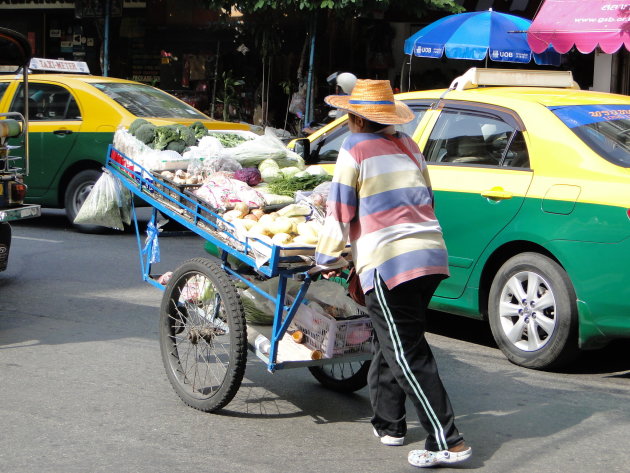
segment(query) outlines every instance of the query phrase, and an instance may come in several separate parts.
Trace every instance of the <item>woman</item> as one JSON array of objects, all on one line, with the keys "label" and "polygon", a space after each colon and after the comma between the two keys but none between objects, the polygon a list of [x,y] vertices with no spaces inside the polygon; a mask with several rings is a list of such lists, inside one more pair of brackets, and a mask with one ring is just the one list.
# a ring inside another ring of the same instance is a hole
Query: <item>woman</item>
[{"label": "woman", "polygon": [[327,273],[346,264],[341,255],[349,239],[354,262],[375,332],[374,353],[368,377],[374,434],[386,445],[402,445],[406,431],[405,398],[409,396],[428,435],[424,450],[411,450],[408,459],[412,465],[422,467],[463,462],[471,456],[472,450],[464,441],[454,424],[454,415],[448,396],[440,379],[434,358],[425,337],[425,314],[430,300],[440,281],[448,276],[447,253],[440,226],[433,209],[433,196],[426,164],[415,142],[409,136],[395,132],[394,125],[410,122],[415,115],[404,103],[395,100],[389,81],[358,80],[350,95],[326,96],[326,103],[348,113],[350,134],[341,146],[327,203],[327,216],[316,252],[317,270]]}]

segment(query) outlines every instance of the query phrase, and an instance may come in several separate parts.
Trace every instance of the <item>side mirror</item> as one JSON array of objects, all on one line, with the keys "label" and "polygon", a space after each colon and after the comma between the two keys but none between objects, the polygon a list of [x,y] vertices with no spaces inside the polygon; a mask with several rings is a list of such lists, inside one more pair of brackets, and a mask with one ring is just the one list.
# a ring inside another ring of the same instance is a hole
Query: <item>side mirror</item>
[{"label": "side mirror", "polygon": [[310,140],[307,138],[297,138],[294,142],[294,151],[301,156],[306,164],[311,164],[310,153]]}]

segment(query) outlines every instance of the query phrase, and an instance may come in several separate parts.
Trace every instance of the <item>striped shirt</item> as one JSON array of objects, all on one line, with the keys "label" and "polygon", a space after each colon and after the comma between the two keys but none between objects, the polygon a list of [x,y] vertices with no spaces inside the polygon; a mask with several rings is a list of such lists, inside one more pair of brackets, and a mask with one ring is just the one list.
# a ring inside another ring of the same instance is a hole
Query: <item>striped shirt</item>
[{"label": "striped shirt", "polygon": [[[433,209],[433,195],[426,163],[415,142],[406,134],[387,135],[376,133],[351,133],[343,143],[338,156],[327,202],[327,214],[323,230],[316,249],[316,263],[320,265],[332,265],[338,260],[349,240],[354,262],[364,293],[373,288],[376,269],[390,290],[399,284],[421,276],[436,274],[448,275],[447,251],[440,226]],[[409,150],[418,161],[414,161],[399,146]]]}]

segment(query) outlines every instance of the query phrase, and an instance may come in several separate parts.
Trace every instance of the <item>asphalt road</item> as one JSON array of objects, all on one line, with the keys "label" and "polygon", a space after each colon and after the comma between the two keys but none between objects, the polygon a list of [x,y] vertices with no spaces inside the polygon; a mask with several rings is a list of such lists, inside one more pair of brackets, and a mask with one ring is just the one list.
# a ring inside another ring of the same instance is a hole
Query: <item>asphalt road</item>
[{"label": "asphalt road", "polygon": [[[0,275],[0,472],[259,472],[416,472],[405,460],[409,449],[422,447],[425,433],[410,413],[410,430],[404,447],[384,447],[373,437],[369,421],[371,415],[367,390],[343,396],[322,388],[306,369],[281,370],[272,375],[251,355],[244,381],[235,399],[219,414],[205,414],[185,406],[170,387],[160,359],[157,330],[161,292],[141,280],[136,234],[85,235],[69,229],[61,212],[44,210],[43,218],[14,226],[14,240],[8,270]],[[627,437],[630,430],[630,343],[619,342],[597,352],[586,353],[564,373],[530,371],[510,364],[495,347],[484,323],[436,313],[431,316],[429,337],[456,412],[458,426],[473,447],[475,456],[467,465],[456,468],[485,472],[628,472],[630,461]],[[202,239],[191,236],[161,238],[162,263],[155,268],[159,273],[174,268],[189,257],[204,255]]]}]

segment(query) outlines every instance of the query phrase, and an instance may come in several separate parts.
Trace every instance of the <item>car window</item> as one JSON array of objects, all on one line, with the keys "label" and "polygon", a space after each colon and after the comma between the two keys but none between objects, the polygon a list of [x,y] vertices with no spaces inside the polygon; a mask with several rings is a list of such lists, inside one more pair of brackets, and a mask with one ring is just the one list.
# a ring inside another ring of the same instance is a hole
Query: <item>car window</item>
[{"label": "car window", "polygon": [[[81,113],[75,98],[69,90],[61,86],[43,83],[29,83],[28,94],[29,120],[35,121],[52,120],[81,120]],[[24,114],[24,87],[21,83],[11,106],[11,111],[17,111]]]},{"label": "car window", "polygon": [[309,163],[334,163],[337,158],[339,150],[343,141],[349,133],[348,123],[344,120],[340,125],[319,137],[311,143],[311,149]]},{"label": "car window", "polygon": [[193,107],[158,89],[144,84],[104,82],[102,83],[92,83],[92,85],[104,93],[135,116],[140,117],[180,118],[199,119],[207,119],[207,117]]},{"label": "car window", "polygon": [[526,144],[522,132],[507,123],[498,116],[464,110],[449,109],[445,108],[440,115],[427,141],[425,154],[427,161],[434,163],[445,163],[489,166],[499,166],[525,168],[529,168],[529,158]]},{"label": "car window", "polygon": [[417,128],[419,123],[430,106],[428,105],[410,105],[410,107],[414,113],[414,119],[410,122],[396,127],[409,136],[413,136]]},{"label": "car window", "polygon": [[1,101],[4,94],[8,87],[9,83],[7,82],[0,82],[0,99]]},{"label": "car window", "polygon": [[606,160],[623,167],[630,167],[630,105],[586,105],[582,106],[574,106],[560,107],[552,110],[574,133],[592,149]]},{"label": "car window", "polygon": [[[316,139],[311,144],[311,150],[309,163],[316,163],[320,164],[327,163],[333,163],[336,161],[340,147],[349,132],[347,121],[345,121],[332,130]],[[411,136],[412,136],[429,106],[430,105],[411,105],[410,107],[414,113],[414,119],[409,123],[402,125],[397,125],[397,129]]]}]

